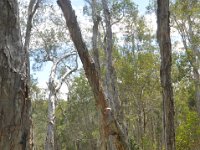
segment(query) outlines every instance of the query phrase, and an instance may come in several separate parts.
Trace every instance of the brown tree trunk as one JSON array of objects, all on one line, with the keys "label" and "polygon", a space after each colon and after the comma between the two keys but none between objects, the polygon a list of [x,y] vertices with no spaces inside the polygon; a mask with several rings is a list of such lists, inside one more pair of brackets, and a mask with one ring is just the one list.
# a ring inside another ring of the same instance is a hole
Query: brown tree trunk
[{"label": "brown tree trunk", "polygon": [[28,96],[28,91],[29,91],[27,79],[28,75],[26,68],[22,67],[24,63],[27,65],[27,62],[25,62],[26,54],[22,47],[22,44],[20,30],[18,9],[18,5],[16,0],[1,0],[0,3],[0,149],[5,150],[27,150],[32,149],[32,135],[30,134],[31,124],[32,124],[30,115],[31,102]]},{"label": "brown tree trunk", "polygon": [[[105,79],[106,86],[105,88],[106,96],[108,99],[109,106],[112,110],[114,115],[124,131],[125,131],[125,127],[123,123],[120,100],[119,98],[117,84],[116,82],[117,80],[115,69],[113,66],[113,56],[112,58],[113,50],[113,40],[112,33],[111,20],[110,11],[108,7],[108,1],[106,0],[102,0],[102,4],[103,8],[105,22],[106,28],[105,42],[105,46],[106,62],[106,81]],[[110,148],[108,149],[112,150],[116,149],[113,143],[114,143],[114,140],[111,135],[109,138]]]},{"label": "brown tree trunk", "polygon": [[164,128],[164,132],[165,146],[166,150],[175,150],[175,138],[174,117],[174,105],[173,92],[171,80],[171,63],[172,65],[171,46],[170,32],[169,21],[169,0],[157,0],[158,7],[157,14],[157,21],[158,25],[157,34],[157,39],[159,43],[160,49],[161,59],[161,63],[160,74],[162,90],[163,100],[163,114]]},{"label": "brown tree trunk", "polygon": [[115,118],[112,112],[108,107],[107,101],[100,81],[100,77],[93,61],[92,60],[87,48],[84,42],[83,41],[80,29],[78,24],[77,21],[74,10],[72,9],[71,2],[68,0],[57,0],[58,4],[61,8],[65,17],[68,29],[69,29],[70,35],[78,52],[80,58],[83,64],[86,76],[93,91],[94,95],[97,105],[101,112],[102,120],[102,131],[105,141],[107,141],[110,134],[111,135],[115,138],[116,143],[116,150],[127,150],[128,148],[128,144],[126,140],[125,139],[125,135],[122,130],[118,122]]}]

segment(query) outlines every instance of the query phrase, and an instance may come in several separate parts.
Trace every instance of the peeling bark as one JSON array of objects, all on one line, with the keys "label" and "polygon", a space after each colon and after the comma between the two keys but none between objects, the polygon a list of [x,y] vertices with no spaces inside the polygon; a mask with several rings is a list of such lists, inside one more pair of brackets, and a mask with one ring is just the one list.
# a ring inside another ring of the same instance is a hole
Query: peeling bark
[{"label": "peeling bark", "polygon": [[173,92],[171,80],[171,73],[172,57],[170,33],[169,18],[169,0],[157,0],[158,5],[157,16],[157,22],[158,26],[157,33],[157,39],[159,44],[161,57],[161,63],[160,74],[162,90],[163,100],[163,113],[164,131],[165,149],[168,150],[175,150],[175,137],[174,116],[175,114],[174,109],[174,105]]},{"label": "peeling bark", "polygon": [[32,149],[32,137],[30,133],[31,125],[31,115],[30,111],[31,107],[31,102],[28,96],[29,94],[29,89],[27,81],[27,70],[22,67],[26,63],[24,59],[27,56],[22,46],[21,36],[19,22],[18,6],[17,1],[13,0],[1,0],[0,3],[0,149],[5,150],[27,150]]},{"label": "peeling bark", "polygon": [[[77,22],[76,16],[74,11],[72,8],[70,0],[57,0],[58,4],[61,8],[65,17],[67,26],[69,30],[72,41],[73,41],[83,65],[85,72],[86,76],[93,91],[94,96],[98,107],[100,110],[102,118],[101,123],[102,121],[102,132],[104,136],[105,141],[107,141],[110,134],[111,135],[112,135],[116,142],[115,144],[116,146],[116,150],[125,150],[129,149],[127,141],[125,140],[125,136],[118,122],[115,118],[112,112],[108,107],[108,106],[105,94],[102,87],[102,83],[100,81],[100,77],[93,61],[92,60],[87,48],[82,38],[80,28]],[[101,149],[105,150],[105,146]]]}]

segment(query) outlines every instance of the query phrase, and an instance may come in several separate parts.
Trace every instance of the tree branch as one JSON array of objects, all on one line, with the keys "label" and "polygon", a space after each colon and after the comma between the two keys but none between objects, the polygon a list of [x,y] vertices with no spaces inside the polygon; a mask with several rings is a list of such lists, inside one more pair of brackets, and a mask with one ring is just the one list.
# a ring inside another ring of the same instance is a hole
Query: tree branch
[{"label": "tree branch", "polygon": [[79,25],[78,24],[74,10],[72,9],[71,2],[70,0],[58,0],[57,2],[61,9],[62,9],[64,16],[66,20],[66,23],[70,33],[71,38],[78,52],[79,56],[81,60],[82,61],[86,76],[93,91],[93,92],[97,105],[100,109],[102,117],[102,127],[103,135],[106,140],[108,140],[109,135],[112,135],[115,139],[116,137],[117,144],[116,142],[117,147],[116,150],[125,150],[129,149],[124,137],[124,134],[118,123],[114,117],[111,111],[108,111],[108,106],[105,94],[102,85],[100,81],[100,77],[93,61],[89,53],[85,43],[83,40]]}]

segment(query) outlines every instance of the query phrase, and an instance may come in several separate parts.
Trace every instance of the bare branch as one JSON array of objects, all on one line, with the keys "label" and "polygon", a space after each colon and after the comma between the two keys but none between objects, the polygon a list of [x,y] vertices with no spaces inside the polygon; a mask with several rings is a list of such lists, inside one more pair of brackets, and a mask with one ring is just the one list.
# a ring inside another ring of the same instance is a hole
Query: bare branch
[{"label": "bare branch", "polygon": [[78,65],[77,56],[77,52],[76,55],[76,63],[75,67],[68,72],[64,73],[61,78],[59,83],[57,85],[55,89],[55,91],[58,91],[61,87],[66,78],[78,69]]},{"label": "bare branch", "polygon": [[68,53],[62,56],[62,57],[58,59],[53,62],[53,66],[51,68],[50,79],[51,81],[55,80],[56,72],[57,67],[59,63],[63,60],[68,58],[73,55],[77,55],[77,53],[72,53],[68,54]]}]

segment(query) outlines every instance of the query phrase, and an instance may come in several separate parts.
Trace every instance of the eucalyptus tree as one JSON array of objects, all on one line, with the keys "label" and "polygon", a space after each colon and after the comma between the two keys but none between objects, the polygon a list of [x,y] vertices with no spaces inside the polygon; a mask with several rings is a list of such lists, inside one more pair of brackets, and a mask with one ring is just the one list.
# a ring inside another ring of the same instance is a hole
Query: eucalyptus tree
[{"label": "eucalyptus tree", "polygon": [[[82,37],[79,26],[77,22],[76,17],[71,5],[71,2],[67,0],[59,0],[58,3],[62,10],[70,33],[70,35],[78,52],[80,58],[83,64],[84,69],[90,85],[93,91],[94,96],[97,103],[101,112],[102,124],[101,130],[103,134],[102,135],[107,141],[109,136],[113,136],[114,140],[116,140],[115,145],[117,150],[118,149],[129,149],[127,141],[125,139],[125,135],[118,122],[115,118],[111,110],[110,109],[106,99],[106,96],[102,86],[98,72],[92,59],[88,52],[88,50],[82,38]],[[102,149],[106,149],[105,143],[102,143]]]},{"label": "eucalyptus tree", "polygon": [[[50,150],[55,150],[55,141],[54,143],[55,135],[55,126],[56,122],[55,118],[56,104],[58,100],[60,90],[62,86],[67,80],[72,73],[77,70],[78,66],[77,59],[77,54],[74,50],[72,45],[71,45],[67,36],[67,32],[64,29],[64,24],[62,18],[59,18],[59,10],[55,15],[56,7],[52,7],[47,4],[43,6],[48,14],[45,16],[39,16],[37,24],[35,27],[35,35],[36,39],[35,39],[34,43],[37,43],[36,49],[32,49],[32,55],[35,61],[34,68],[36,69],[42,67],[45,62],[51,65],[50,70],[48,77],[48,81],[47,86],[49,92],[47,96],[48,102],[48,112],[47,131],[46,136],[45,149]],[[40,28],[48,23],[45,30]]]},{"label": "eucalyptus tree", "polygon": [[173,2],[172,2],[171,6],[172,14],[173,27],[178,30],[179,35],[180,34],[185,51],[189,62],[192,67],[192,74],[195,87],[195,99],[196,103],[197,111],[200,115],[200,49],[199,45],[200,43],[200,35],[199,37],[200,28],[199,23],[200,25],[200,20],[199,15],[200,11],[199,6],[200,8],[200,2],[197,0],[190,0],[192,1],[187,0],[179,1],[181,0],[177,0]]},{"label": "eucalyptus tree", "polygon": [[[108,6],[108,1],[106,0],[102,0],[102,4],[104,17],[105,27],[104,49],[106,57],[106,66],[105,85],[105,93],[108,100],[109,105],[115,116],[118,121],[122,127],[122,128],[124,132],[125,136],[124,135],[125,140],[129,140],[127,138],[127,135],[122,116],[121,106],[121,102],[119,98],[119,96],[117,84],[117,78],[116,74],[115,69],[113,66],[113,37],[111,19],[111,15],[110,10]],[[110,143],[107,147],[110,149],[116,149],[115,145],[113,144],[114,142],[114,140],[112,136],[110,136]]]},{"label": "eucalyptus tree", "polygon": [[[104,83],[108,83],[106,77],[107,75],[108,81],[111,81],[108,76],[113,70],[108,69],[110,65],[115,66],[113,74],[115,74],[115,69],[117,69],[116,76],[119,82],[121,82],[121,78],[118,72],[122,71],[126,73],[125,69],[117,68],[118,67],[119,58],[124,57],[124,59],[130,60],[130,62],[126,60],[122,61],[125,65],[120,65],[128,70],[127,65],[133,65],[132,69],[136,69],[133,75],[135,79],[141,76],[141,82],[136,80],[131,83],[136,86],[124,85],[124,79],[122,85],[113,80],[116,87],[115,88],[119,85],[125,87],[129,87],[128,89],[119,91],[118,96],[119,94],[121,102],[123,103],[121,111],[124,113],[126,113],[122,119],[126,119],[126,125],[129,121],[125,118],[131,118],[132,120],[131,115],[134,111],[134,115],[138,116],[140,121],[135,121],[138,128],[136,129],[132,129],[132,124],[129,124],[129,126],[126,130],[133,145],[136,138],[138,143],[142,147],[146,147],[141,143],[145,143],[144,139],[145,131],[150,132],[146,127],[150,123],[147,123],[148,117],[150,118],[151,116],[146,114],[150,112],[148,110],[148,105],[143,105],[143,101],[146,103],[146,100],[143,100],[143,94],[140,94],[146,92],[149,85],[142,79],[146,78],[148,80],[150,76],[156,76],[157,68],[145,70],[151,72],[144,77],[139,73],[137,74],[136,72],[140,72],[140,66],[136,65],[137,61],[141,61],[142,58],[153,63],[155,63],[151,61],[151,56],[154,57],[153,55],[155,47],[153,45],[154,37],[151,33],[150,29],[146,27],[146,23],[144,17],[140,17],[136,6],[133,2],[129,1],[112,1],[106,2],[109,8],[110,22],[111,32],[116,26],[120,28],[120,34],[123,33],[123,37],[124,46],[126,50],[123,51],[122,44],[117,43],[122,37],[118,37],[117,35],[112,33],[111,37],[112,39],[112,49],[107,49],[109,42],[101,42],[104,41],[108,41],[105,39],[108,39],[105,20],[105,16],[103,12],[103,6],[101,1],[92,1],[86,0],[89,5],[91,10],[86,7],[84,7],[85,12],[87,9],[87,14],[92,15],[93,23],[93,35],[92,42],[95,43],[93,47],[93,51],[97,51],[100,55],[100,60],[98,55],[94,55],[94,61],[98,63],[97,68],[101,69],[100,76],[101,74],[101,79]],[[114,104],[111,100],[113,99],[108,99],[109,107],[114,110]],[[136,98],[129,98],[129,102],[126,98],[133,94],[133,90],[135,95],[138,95]],[[123,109],[126,101],[126,106],[129,105],[134,108],[133,110],[129,109]],[[141,104],[136,107],[131,105],[132,101],[137,101],[134,103]],[[158,101],[158,105],[151,111],[158,110],[160,106]],[[109,85],[110,92],[105,92],[111,96],[112,89]],[[102,59],[102,48],[104,51],[103,57],[107,57]],[[117,113],[121,115],[119,109],[116,109]],[[141,55],[140,60],[137,60],[137,56]],[[159,78],[155,78],[155,82],[156,84]],[[106,84],[104,84],[105,89],[108,89]],[[134,136],[132,133],[136,130],[139,132],[134,132]],[[142,85],[145,85],[145,88],[142,88]],[[141,86],[141,92],[138,90]],[[155,56],[154,60],[158,61]],[[117,52],[120,56],[116,56]],[[139,96],[142,95],[142,100]],[[143,124],[144,126],[144,134],[143,131]],[[112,146],[107,146],[111,149]],[[142,53],[149,53],[143,55]],[[155,62],[156,67],[158,63]],[[148,64],[146,68],[150,67]],[[99,24],[97,25],[97,20]],[[157,90],[158,94],[160,92]],[[135,115],[135,113],[136,109],[137,111]],[[98,34],[96,35],[97,30]],[[154,128],[157,130],[157,127]],[[127,53],[127,57],[125,56]],[[138,84],[136,85],[136,81]],[[140,131],[138,129],[141,128]],[[159,138],[157,138],[159,142]]]},{"label": "eucalyptus tree", "polygon": [[28,53],[31,34],[32,25],[33,16],[35,15],[36,11],[39,6],[40,0],[32,0],[29,2],[28,13],[26,28],[25,42],[26,43],[22,44],[22,38],[20,30],[20,23],[18,5],[17,1],[10,1],[4,0],[0,2],[1,13],[0,24],[2,37],[1,40],[1,75],[1,89],[0,102],[1,117],[2,122],[0,126],[0,149],[33,149],[32,135],[31,128],[32,128],[31,115],[30,111],[31,109],[31,101],[29,95],[29,57]]},{"label": "eucalyptus tree", "polygon": [[47,133],[45,147],[46,150],[54,150],[54,139],[55,117],[56,103],[58,99],[57,95],[63,83],[70,74],[74,72],[78,67],[77,62],[76,60],[76,65],[72,68],[68,66],[63,66],[67,68],[66,69],[64,73],[60,76],[58,80],[56,80],[56,73],[59,67],[59,66],[62,62],[63,61],[74,55],[76,55],[76,53],[71,52],[63,55],[62,57],[58,58],[53,58],[48,60],[48,61],[52,61],[53,65],[52,65],[49,77],[48,86],[49,93],[48,98],[48,118]]},{"label": "eucalyptus tree", "polygon": [[174,117],[175,113],[174,112],[174,106],[173,91],[171,77],[172,54],[171,45],[170,33],[170,29],[169,22],[170,24],[169,16],[170,18],[169,11],[169,0],[157,0],[157,4],[158,8],[157,13],[157,26],[158,24],[157,32],[157,39],[159,44],[161,57],[160,77],[162,89],[163,103],[163,119],[164,131],[165,149],[168,150],[175,150],[175,134]]},{"label": "eucalyptus tree", "polygon": [[[95,64],[99,73],[104,84],[105,93],[106,95],[109,107],[112,109],[116,118],[122,126],[124,131],[126,130],[125,127],[123,117],[123,113],[121,107],[121,102],[119,98],[118,88],[117,81],[117,75],[115,71],[114,64],[114,59],[113,54],[115,50],[115,46],[118,45],[114,42],[115,40],[114,35],[111,29],[115,26],[120,25],[121,21],[122,21],[125,14],[126,10],[130,4],[134,4],[129,1],[111,1],[87,0],[85,1],[89,4],[89,8],[91,8],[91,11],[86,6],[88,14],[90,14],[91,12],[93,22],[93,35],[92,39],[93,47],[93,56]],[[112,138],[111,137],[109,141],[105,141],[106,145],[111,149],[115,149],[114,147]],[[104,59],[99,59],[99,54],[103,55]],[[103,52],[101,51],[104,50]]]},{"label": "eucalyptus tree", "polygon": [[123,45],[118,48],[117,53],[115,51],[115,59],[117,60],[115,63],[119,87],[119,94],[122,101],[122,105],[125,116],[125,120],[127,124],[128,133],[128,137],[132,144],[136,143],[141,149],[148,149],[150,145],[153,145],[152,149],[157,149],[162,147],[162,131],[161,133],[162,125],[161,127],[162,122],[160,121],[162,117],[161,112],[161,97],[160,93],[159,76],[159,56],[157,51],[158,47],[155,43],[155,34],[149,26],[144,16],[139,15],[137,8],[133,3],[129,3],[129,4],[125,10],[124,16],[122,20],[123,25],[120,31],[123,36]]}]

